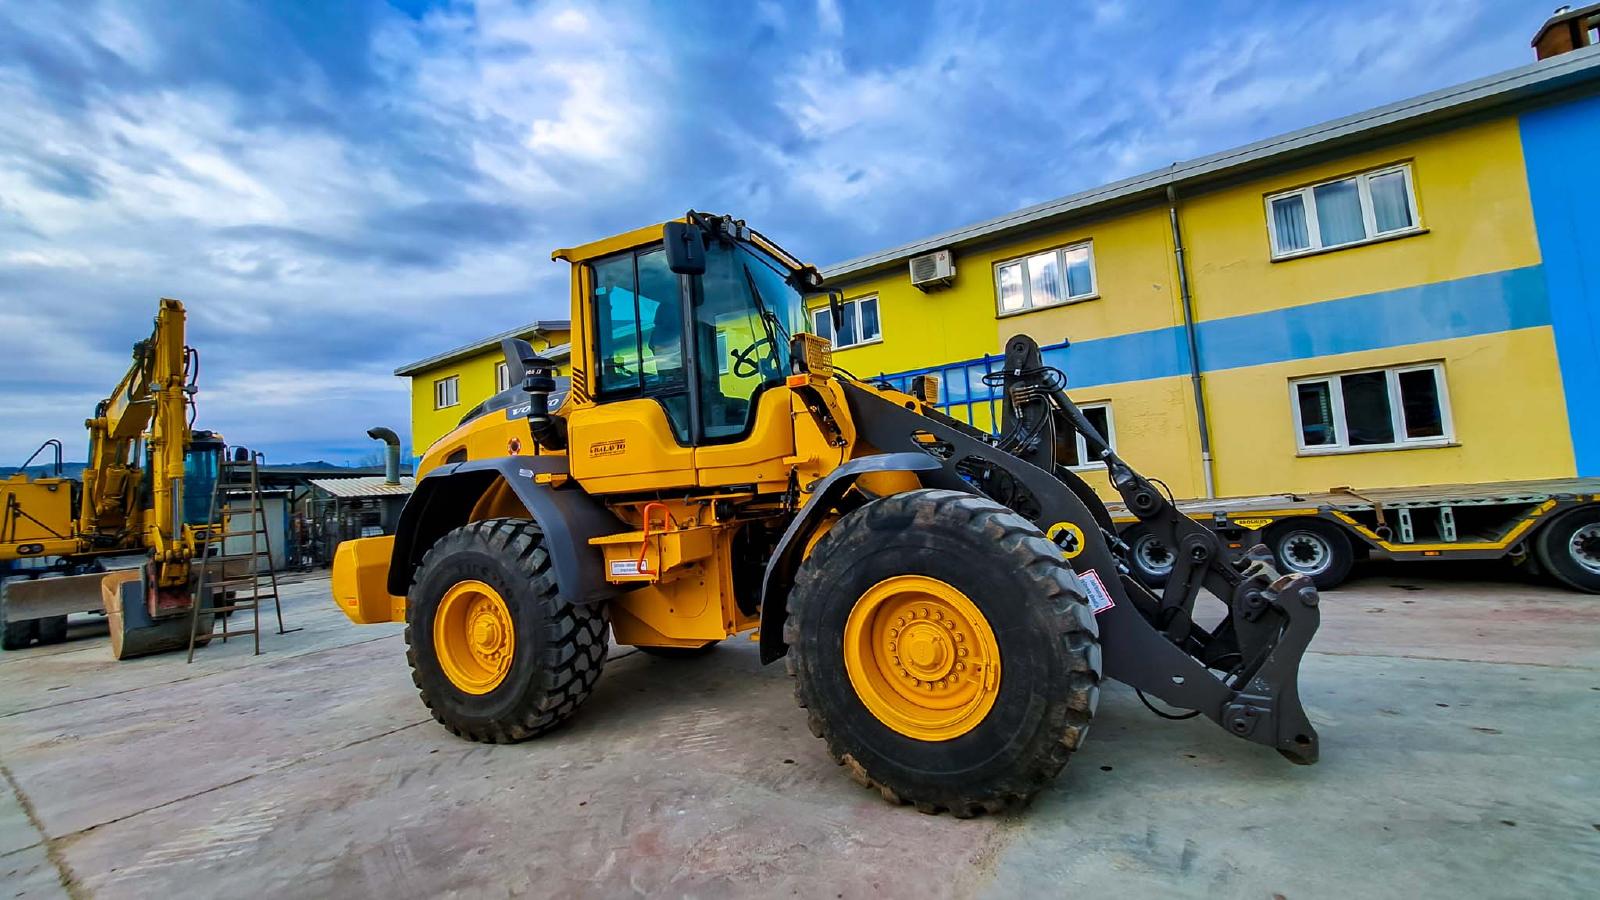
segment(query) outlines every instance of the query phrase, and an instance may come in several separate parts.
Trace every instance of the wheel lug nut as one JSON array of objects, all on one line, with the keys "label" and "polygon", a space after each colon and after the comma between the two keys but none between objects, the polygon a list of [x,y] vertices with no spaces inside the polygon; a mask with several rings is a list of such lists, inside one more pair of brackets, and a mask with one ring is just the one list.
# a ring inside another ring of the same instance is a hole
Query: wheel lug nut
[{"label": "wheel lug nut", "polygon": [[965,647],[961,647],[957,649],[957,655],[963,657],[969,654]]}]

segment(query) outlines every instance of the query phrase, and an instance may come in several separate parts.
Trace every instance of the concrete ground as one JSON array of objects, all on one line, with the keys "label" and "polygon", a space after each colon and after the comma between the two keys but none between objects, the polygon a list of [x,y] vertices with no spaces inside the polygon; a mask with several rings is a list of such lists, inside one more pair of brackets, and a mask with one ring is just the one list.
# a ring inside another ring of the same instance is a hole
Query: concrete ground
[{"label": "concrete ground", "polygon": [[807,730],[781,666],[762,668],[742,638],[697,661],[668,661],[616,649],[593,698],[567,728],[520,746],[479,746],[452,737],[426,715],[411,685],[398,626],[350,626],[332,606],[320,577],[286,586],[286,617],[304,631],[264,637],[260,658],[242,641],[206,648],[186,667],[182,654],[113,663],[101,625],[86,619],[68,644],[0,655],[0,896],[207,897],[626,895],[861,897],[943,896],[1522,897],[1595,896],[1600,877],[1600,599],[1526,583],[1492,568],[1447,577],[1444,568],[1388,566],[1325,596],[1323,628],[1305,661],[1301,692],[1322,738],[1322,763],[1298,768],[1203,721],[1161,722],[1118,685],[1103,694],[1092,738],[1052,788],[1019,814],[963,821],[892,807],[850,781]]}]

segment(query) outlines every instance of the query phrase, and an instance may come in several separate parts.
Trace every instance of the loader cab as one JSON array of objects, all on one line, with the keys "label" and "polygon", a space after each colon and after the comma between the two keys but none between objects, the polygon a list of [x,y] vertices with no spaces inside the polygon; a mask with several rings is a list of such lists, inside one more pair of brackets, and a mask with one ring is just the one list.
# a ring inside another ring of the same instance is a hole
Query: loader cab
[{"label": "loader cab", "polygon": [[[593,491],[650,490],[697,485],[697,471],[739,452],[735,448],[756,440],[763,447],[792,446],[787,399],[781,396],[782,416],[762,412],[762,397],[782,386],[789,371],[789,338],[806,323],[803,296],[794,284],[796,271],[734,228],[709,230],[696,223],[670,223],[700,240],[694,258],[687,265],[660,227],[613,239],[622,246],[600,247],[593,257],[578,257],[589,248],[566,252],[575,267],[575,287],[591,375],[592,403],[575,407],[568,417],[573,472]],[[724,449],[698,459],[697,450]]]}]

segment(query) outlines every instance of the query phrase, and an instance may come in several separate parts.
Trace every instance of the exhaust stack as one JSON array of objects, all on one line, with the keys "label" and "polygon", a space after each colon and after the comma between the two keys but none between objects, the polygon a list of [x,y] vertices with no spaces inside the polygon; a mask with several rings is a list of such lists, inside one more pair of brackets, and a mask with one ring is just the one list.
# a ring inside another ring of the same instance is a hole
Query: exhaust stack
[{"label": "exhaust stack", "polygon": [[400,442],[397,434],[391,429],[380,426],[371,428],[367,432],[369,438],[383,441],[386,445],[385,458],[385,485],[400,485]]}]

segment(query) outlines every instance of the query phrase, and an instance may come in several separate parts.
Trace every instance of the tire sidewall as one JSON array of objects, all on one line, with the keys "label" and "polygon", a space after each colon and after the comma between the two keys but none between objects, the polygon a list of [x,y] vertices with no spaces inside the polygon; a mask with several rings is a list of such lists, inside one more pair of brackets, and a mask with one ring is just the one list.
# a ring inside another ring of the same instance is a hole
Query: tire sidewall
[{"label": "tire sidewall", "polygon": [[[1347,534],[1338,527],[1315,517],[1291,517],[1273,525],[1266,534],[1266,542],[1282,574],[1306,574],[1318,590],[1327,590],[1338,586],[1348,578],[1354,562],[1354,546]],[[1329,563],[1322,571],[1315,574],[1303,573],[1286,563],[1283,545],[1289,535],[1298,531],[1309,532],[1318,536],[1327,544],[1331,558]]]},{"label": "tire sidewall", "polygon": [[1585,526],[1600,523],[1600,507],[1586,506],[1567,512],[1548,524],[1539,534],[1537,548],[1539,560],[1558,581],[1573,589],[1591,593],[1600,593],[1600,576],[1582,567],[1570,554],[1570,541],[1574,534]]},{"label": "tire sidewall", "polygon": [[[880,783],[901,794],[935,798],[952,784],[970,785],[964,791],[1000,792],[1025,761],[1038,756],[1037,741],[1057,739],[1066,722],[1065,686],[1072,677],[1071,657],[1063,647],[1061,612],[1037,601],[1038,584],[1026,578],[1016,564],[1018,558],[993,545],[974,547],[970,534],[925,525],[892,533],[853,528],[849,519],[870,514],[865,508],[844,519],[807,562],[796,588],[804,593],[798,606],[798,644],[790,650],[806,661],[801,671],[806,700],[826,721],[838,744]],[[963,593],[983,614],[998,643],[1001,673],[998,695],[985,718],[965,734],[945,741],[922,741],[902,735],[877,719],[856,694],[844,662],[843,637],[851,609],[867,590],[891,576],[916,574],[938,579]],[[843,545],[870,536],[877,542],[867,553]]]},{"label": "tire sidewall", "polygon": [[[451,534],[431,552],[443,554],[431,565],[425,563],[408,597],[408,621],[413,633],[419,687],[452,719],[464,725],[491,726],[524,705],[528,694],[548,692],[548,673],[539,663],[544,653],[549,617],[544,597],[536,588],[535,579],[507,564],[504,558],[475,535]],[[458,689],[444,672],[437,657],[433,630],[441,599],[452,586],[464,580],[479,580],[495,589],[507,604],[514,628],[513,659],[504,679],[492,691],[478,696]]]}]

